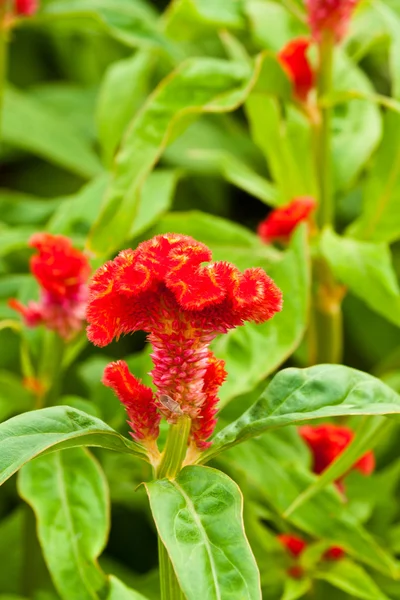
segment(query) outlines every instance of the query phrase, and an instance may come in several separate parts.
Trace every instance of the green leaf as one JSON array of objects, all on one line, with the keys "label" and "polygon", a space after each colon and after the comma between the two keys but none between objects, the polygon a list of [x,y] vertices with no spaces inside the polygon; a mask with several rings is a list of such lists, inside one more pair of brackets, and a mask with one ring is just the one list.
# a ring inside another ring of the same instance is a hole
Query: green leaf
[{"label": "green leaf", "polygon": [[21,470],[18,482],[19,494],[35,511],[39,539],[45,559],[55,585],[61,597],[65,600],[96,600],[100,598],[99,592],[106,584],[106,578],[99,568],[96,561],[106,544],[109,526],[109,501],[107,483],[101,468],[88,451],[81,448],[75,448],[60,452],[55,452],[32,461]]},{"label": "green leaf", "polygon": [[215,436],[211,448],[202,454],[201,461],[205,461],[217,455],[223,450],[271,429],[301,422],[307,420],[348,415],[383,415],[400,414],[400,396],[378,379],[360,371],[340,365],[319,365],[304,369],[291,368],[280,371],[272,380],[258,401],[238,419],[226,427]]},{"label": "green leaf", "polygon": [[20,506],[0,522],[0,560],[2,565],[7,565],[7,569],[0,569],[0,588],[3,593],[16,594],[21,591],[21,575],[23,567],[24,539],[24,529],[26,518],[26,509]]},{"label": "green leaf", "polygon": [[32,412],[21,414],[0,424],[0,484],[10,477],[26,463],[42,453],[67,448],[82,446],[96,446],[116,451],[133,454],[145,460],[144,450],[138,445],[128,440],[99,419],[72,408],[64,406],[46,408]]},{"label": "green leaf", "polygon": [[[285,452],[281,447],[286,440],[281,438],[281,432],[271,432],[268,434],[231,449],[219,459],[223,466],[237,477],[242,487],[245,485],[255,495],[275,511],[275,520],[285,520],[285,513],[287,509],[303,491],[317,478],[302,465],[291,451]],[[336,489],[332,485],[320,491],[305,504],[286,517],[287,524],[305,532],[313,538],[326,542],[330,545],[339,545],[350,555],[354,556],[358,560],[391,577],[397,577],[399,573],[398,565],[394,558],[385,550],[359,522],[359,518],[351,512]]]},{"label": "green leaf", "polygon": [[369,418],[365,417],[360,424],[356,431],[356,436],[340,455],[329,465],[312,485],[304,491],[286,511],[284,516],[287,516],[304,503],[322,488],[331,483],[338,480],[344,475],[349,472],[351,468],[365,453],[373,448],[381,437],[390,429],[391,423],[387,421],[384,417]]},{"label": "green leaf", "polygon": [[308,31],[303,22],[301,10],[299,9],[300,20],[297,14],[291,14],[283,4],[283,2],[279,3],[269,0],[247,0],[245,7],[250,24],[250,30],[255,41],[263,46],[276,52],[280,51],[285,44],[294,38],[303,35],[307,35]]},{"label": "green leaf", "polygon": [[110,585],[107,600],[146,600],[145,596],[129,588],[118,579],[114,576],[109,576],[109,583]]},{"label": "green leaf", "polygon": [[32,396],[22,383],[21,378],[8,371],[0,371],[0,422],[17,413],[30,409],[34,400]]},{"label": "green leaf", "polygon": [[96,155],[88,143],[70,123],[45,107],[35,98],[14,89],[8,88],[4,97],[3,124],[3,140],[13,146],[23,149],[85,178],[90,178],[99,173],[101,169],[100,163]]},{"label": "green leaf", "polygon": [[329,264],[335,277],[349,288],[352,293],[364,301],[370,308],[396,325],[400,326],[400,290],[395,272],[392,265],[390,250],[386,244],[380,243],[365,242],[339,236],[330,229],[325,229],[321,237],[321,252]]},{"label": "green leaf", "polygon": [[99,95],[96,117],[100,143],[103,151],[104,161],[107,165],[111,164],[116,149],[128,124],[143,101],[149,85],[149,76],[153,59],[152,53],[146,51],[142,51],[129,58],[113,63],[107,71],[103,79]]},{"label": "green leaf", "polygon": [[229,2],[210,0],[175,0],[170,6],[166,14],[166,32],[174,41],[179,40],[194,40],[217,28],[242,29],[245,27],[245,23],[243,9],[243,0],[237,0],[234,2]]},{"label": "green leaf", "polygon": [[[333,165],[335,187],[340,190],[348,188],[357,177],[379,142],[382,130],[382,121],[379,109],[376,104],[368,100],[356,99],[343,104],[334,111],[333,118],[333,137],[332,141]],[[372,84],[366,76],[340,49],[335,55],[334,84],[334,91],[338,92],[350,90],[358,90],[369,93],[374,91]]]},{"label": "green leaf", "polygon": [[290,577],[285,580],[284,593],[281,600],[297,600],[303,597],[311,590],[312,586],[312,581],[308,578],[304,578],[297,579]]},{"label": "green leaf", "polygon": [[190,235],[208,245],[212,251],[214,260],[226,260],[232,262],[242,269],[257,266],[264,268],[283,292],[284,302],[283,310],[266,324],[260,325],[248,324],[218,338],[213,346],[216,356],[225,359],[229,375],[220,392],[220,399],[223,405],[232,398],[251,390],[288,358],[298,345],[303,337],[308,317],[310,280],[307,235],[305,228],[301,227],[295,234],[289,247],[285,253],[280,253],[273,248],[261,242],[256,235],[239,225],[218,217],[193,211],[185,213],[174,212],[167,215],[154,229],[155,234],[173,231]]},{"label": "green leaf", "polygon": [[385,117],[384,135],[375,159],[373,167],[368,173],[363,190],[363,208],[361,216],[349,227],[349,233],[352,237],[379,242],[392,242],[400,238],[400,212],[398,208],[400,200],[400,149],[398,143],[400,132],[400,115],[388,111]]},{"label": "green leaf", "polygon": [[160,157],[167,144],[183,132],[188,125],[202,113],[225,112],[234,110],[244,101],[258,74],[263,59],[261,55],[256,62],[254,72],[249,74],[248,69],[243,64],[214,59],[190,59],[179,66],[177,70],[164,79],[149,98],[130,126],[116,159],[116,164],[112,180],[100,215],[93,227],[89,240],[90,249],[99,254],[109,253],[119,247],[127,237],[132,227],[137,211],[140,189],[147,176]]},{"label": "green leaf", "polygon": [[45,5],[38,16],[43,22],[59,19],[65,23],[69,21],[75,22],[80,26],[85,17],[122,43],[132,47],[160,47],[169,52],[173,52],[173,46],[162,34],[157,24],[157,12],[151,9],[148,3],[137,0],[56,0]]},{"label": "green leaf", "polygon": [[242,507],[242,497],[236,484],[226,475],[213,469],[202,467],[190,466],[183,469],[176,480],[171,481],[164,479],[145,484],[149,496],[151,508],[159,534],[168,551],[181,587],[188,600],[228,598],[232,600],[254,600],[261,599],[261,594],[258,570],[243,530]]},{"label": "green leaf", "polygon": [[327,581],[333,586],[342,590],[349,594],[353,597],[365,600],[389,600],[387,596],[380,590],[373,580],[361,566],[354,563],[348,559],[342,559],[339,561],[333,562],[325,569],[319,569],[313,574],[317,579],[321,579]]},{"label": "green leaf", "polygon": [[30,225],[42,223],[50,217],[60,204],[61,200],[57,199],[43,199],[13,190],[2,189],[0,192],[0,208],[1,220],[9,225]]},{"label": "green leaf", "polygon": [[265,92],[255,90],[246,101],[246,113],[249,121],[252,138],[262,151],[267,161],[273,179],[276,183],[283,203],[287,203],[295,197],[301,195],[316,195],[316,184],[312,156],[309,150],[312,144],[310,123],[299,110],[288,105],[285,109],[285,115],[279,99],[269,95],[270,91]]}]

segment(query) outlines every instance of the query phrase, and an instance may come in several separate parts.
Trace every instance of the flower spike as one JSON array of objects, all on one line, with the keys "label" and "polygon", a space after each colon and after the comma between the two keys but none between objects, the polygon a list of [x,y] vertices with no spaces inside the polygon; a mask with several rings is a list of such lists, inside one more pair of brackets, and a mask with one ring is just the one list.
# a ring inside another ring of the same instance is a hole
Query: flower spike
[{"label": "flower spike", "polygon": [[171,424],[184,414],[192,419],[191,442],[200,450],[210,445],[207,441],[214,428],[218,389],[226,377],[222,361],[216,359],[209,349],[210,342],[220,333],[224,333],[248,321],[259,323],[266,321],[282,308],[282,294],[272,280],[259,268],[248,269],[242,273],[232,264],[225,262],[211,262],[211,251],[203,244],[188,236],[171,233],[157,236],[140,244],[136,250],[124,250],[113,260],[108,262],[95,273],[90,284],[90,294],[87,313],[89,339],[97,345],[104,346],[121,335],[140,330],[145,331],[153,348],[152,357],[154,367],[151,373],[157,391],[155,405]]},{"label": "flower spike", "polygon": [[323,36],[324,32],[331,32],[334,36],[337,43],[343,38],[347,31],[348,25],[353,12],[358,3],[358,0],[305,0],[308,13],[308,21],[314,38],[318,43]]}]

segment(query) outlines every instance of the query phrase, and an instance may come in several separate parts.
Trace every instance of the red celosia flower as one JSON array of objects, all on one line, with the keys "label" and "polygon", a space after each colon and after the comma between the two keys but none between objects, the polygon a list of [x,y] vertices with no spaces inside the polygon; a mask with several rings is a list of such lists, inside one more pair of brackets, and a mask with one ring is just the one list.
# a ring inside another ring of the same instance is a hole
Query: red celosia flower
[{"label": "red celosia flower", "polygon": [[257,232],[260,237],[264,242],[269,243],[276,241],[283,243],[287,243],[296,226],[301,222],[308,220],[312,212],[316,206],[316,202],[312,197],[304,196],[295,199],[287,205],[278,208],[274,210],[268,215],[266,219],[259,224]]},{"label": "red celosia flower", "polygon": [[38,0],[15,0],[15,13],[20,16],[30,16],[36,13],[38,6]]},{"label": "red celosia flower", "polygon": [[45,233],[39,233],[32,236],[28,245],[38,250],[38,254],[32,256],[30,263],[31,271],[41,286],[41,297],[39,302],[30,301],[26,307],[14,298],[8,302],[11,307],[22,314],[27,325],[33,327],[43,323],[50,329],[57,331],[59,335],[67,339],[75,332],[81,329],[85,315],[85,311],[88,292],[86,282],[91,271],[87,257],[80,251],[73,247],[70,240],[64,236]]},{"label": "red celosia flower", "polygon": [[314,73],[308,60],[307,55],[307,51],[310,45],[310,40],[307,38],[297,38],[289,42],[278,54],[278,58],[282,66],[287,73],[293,84],[294,95],[300,102],[306,102],[309,93],[314,85]]},{"label": "red celosia flower", "polygon": [[306,0],[306,6],[308,13],[308,21],[314,37],[319,42],[324,32],[331,32],[337,41],[341,40],[345,34],[353,11],[358,3],[358,0]]},{"label": "red celosia flower", "polygon": [[[314,461],[313,466],[313,471],[317,474],[322,473],[345,449],[350,443],[354,436],[354,432],[347,427],[329,424],[314,426],[303,426],[298,429],[301,436],[311,449]],[[374,453],[370,451],[357,461],[352,468],[357,469],[362,473],[369,476],[373,472],[375,465]]]},{"label": "red celosia flower", "polygon": [[187,236],[175,234],[164,234],[140,244],[136,250],[123,250],[113,261],[109,261],[95,273],[90,286],[90,298],[87,312],[89,340],[100,346],[105,346],[120,335],[140,330],[146,331],[153,348],[152,356],[154,368],[151,374],[156,387],[157,406],[169,422],[175,422],[180,414],[188,414],[192,420],[191,438],[199,449],[209,445],[206,441],[213,431],[217,390],[225,378],[223,363],[215,358],[209,350],[210,343],[216,336],[248,321],[259,323],[266,321],[281,309],[281,292],[261,268],[248,269],[242,273],[232,264],[224,262],[202,264],[211,260],[211,252],[206,246]]}]

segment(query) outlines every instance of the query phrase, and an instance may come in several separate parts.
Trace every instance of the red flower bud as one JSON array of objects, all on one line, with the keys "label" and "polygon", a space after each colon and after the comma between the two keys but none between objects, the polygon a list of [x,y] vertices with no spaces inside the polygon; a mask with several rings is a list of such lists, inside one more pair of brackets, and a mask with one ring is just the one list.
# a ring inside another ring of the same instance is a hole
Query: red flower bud
[{"label": "red flower bud", "polygon": [[301,538],[297,536],[289,534],[281,534],[277,536],[278,540],[286,549],[293,557],[298,558],[307,547],[307,543]]},{"label": "red flower bud", "polygon": [[15,13],[19,16],[32,16],[37,12],[38,8],[38,0],[15,0]]},{"label": "red flower bud", "polygon": [[345,556],[345,552],[341,547],[337,546],[333,546],[330,548],[324,553],[323,558],[327,560],[334,561],[340,560],[341,559]]},{"label": "red flower bud", "polygon": [[310,92],[314,85],[314,73],[308,60],[307,55],[307,51],[310,45],[310,40],[307,38],[298,38],[290,41],[279,53],[278,56],[279,61],[291,80],[293,85],[293,90],[295,98],[301,102],[305,102]]},{"label": "red flower bud", "polygon": [[304,196],[295,199],[287,205],[278,208],[274,210],[268,215],[266,219],[259,224],[257,232],[261,239],[266,243],[270,243],[274,241],[278,241],[282,243],[287,243],[290,239],[291,235],[298,224],[305,221],[309,220],[311,214],[316,206],[316,202],[312,197]]}]

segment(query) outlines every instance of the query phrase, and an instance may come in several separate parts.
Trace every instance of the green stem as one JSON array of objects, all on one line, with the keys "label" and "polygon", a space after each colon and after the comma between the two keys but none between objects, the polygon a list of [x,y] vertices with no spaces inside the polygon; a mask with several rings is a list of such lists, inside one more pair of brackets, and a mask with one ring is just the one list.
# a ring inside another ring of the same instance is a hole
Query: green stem
[{"label": "green stem", "polygon": [[[319,189],[319,206],[318,219],[320,227],[327,225],[332,224],[334,220],[334,209],[332,183],[331,138],[331,107],[319,103],[320,116],[319,121],[316,125],[315,136],[315,153],[316,171]],[[317,86],[317,93],[319,101],[330,93],[332,86],[334,40],[332,35],[326,34],[319,45],[319,72]]]},{"label": "green stem", "polygon": [[4,99],[4,94],[6,82],[7,73],[8,55],[8,41],[9,33],[7,28],[5,25],[5,19],[7,8],[7,3],[3,3],[3,5],[0,9],[0,136],[2,132],[3,109]]},{"label": "green stem", "polygon": [[[187,445],[191,424],[191,419],[185,415],[178,419],[177,423],[171,425],[169,430],[167,439],[160,464],[156,474],[157,478],[161,479],[165,478],[174,479],[182,468],[182,464],[187,451]],[[181,590],[172,564],[167,551],[160,537],[158,541],[160,581],[161,600],[184,600],[184,596]]]},{"label": "green stem", "polygon": [[53,405],[57,400],[60,390],[62,366],[63,358],[66,346],[64,340],[56,333],[52,331],[46,330],[44,336],[42,351],[38,375],[40,381],[44,384],[46,392],[41,398],[36,408]]},{"label": "green stem", "polygon": [[339,364],[342,360],[343,347],[342,334],[342,315],[341,306],[338,302],[337,306],[332,307],[330,311],[315,310],[315,319],[317,335],[317,344],[318,348],[317,359],[317,363]]}]

